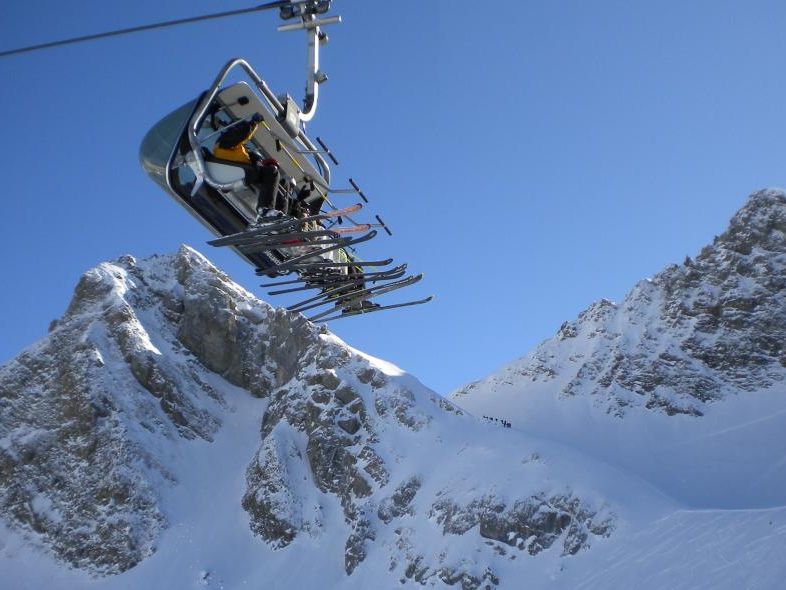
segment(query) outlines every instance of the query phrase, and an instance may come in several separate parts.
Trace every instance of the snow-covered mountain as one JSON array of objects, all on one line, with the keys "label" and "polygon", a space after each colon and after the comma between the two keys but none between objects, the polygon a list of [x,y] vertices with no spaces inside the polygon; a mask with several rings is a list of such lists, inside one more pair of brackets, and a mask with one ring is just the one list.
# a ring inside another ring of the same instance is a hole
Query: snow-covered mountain
[{"label": "snow-covered mountain", "polygon": [[[688,257],[682,265],[672,265],[651,279],[639,282],[619,305],[603,300],[592,305],[574,321],[564,323],[555,337],[543,343],[538,349],[493,377],[493,381],[545,382],[561,398],[589,395],[607,413],[622,417],[639,407],[670,415],[702,416],[713,403],[746,392],[760,391],[786,379],[786,197],[782,191],[768,190],[753,194],[743,208],[732,218],[729,229],[692,259]],[[489,381],[464,387],[455,395],[464,397],[465,404]]]},{"label": "snow-covered mountain", "polygon": [[[692,527],[682,522],[712,512],[725,525],[707,527],[706,538],[712,552],[711,535],[748,534],[763,516],[767,524],[745,542],[770,546],[779,563],[780,582],[758,586],[753,571],[743,586],[719,577],[715,583],[695,587],[785,587],[786,581],[786,532],[782,524],[786,499],[786,194],[779,190],[766,190],[753,194],[725,231],[694,257],[641,282],[618,304],[605,300],[595,303],[530,353],[488,377],[455,391],[449,398],[471,412],[509,421],[514,428],[572,445],[650,483],[689,510],[671,516],[668,528],[675,537]],[[634,544],[628,550],[620,549],[612,561],[642,558]],[[614,587],[615,577],[597,574],[597,587]],[[730,562],[751,548],[740,542]],[[645,538],[653,530],[638,532]]]},{"label": "snow-covered mountain", "polygon": [[523,360],[453,395],[473,416],[390,364],[352,349],[325,329],[259,301],[191,249],[139,261],[128,256],[88,271],[78,284],[71,306],[46,337],[0,369],[0,588],[214,588],[391,588],[401,586],[475,588],[778,588],[786,572],[786,444],[782,282],[786,249],[786,196],[773,191],[755,194],[724,235],[695,259],[637,286],[623,304],[598,303]]},{"label": "snow-covered mountain", "polygon": [[631,522],[668,513],[673,504],[642,482],[583,456],[579,451],[477,420],[390,364],[365,356],[299,316],[271,308],[243,290],[196,252],[185,247],[175,255],[137,261],[130,257],[101,265],[83,275],[66,315],[52,325],[49,336],[0,369],[0,569],[11,588],[240,588],[394,587],[402,583],[457,586],[462,588],[515,587],[521,575],[548,577]]}]

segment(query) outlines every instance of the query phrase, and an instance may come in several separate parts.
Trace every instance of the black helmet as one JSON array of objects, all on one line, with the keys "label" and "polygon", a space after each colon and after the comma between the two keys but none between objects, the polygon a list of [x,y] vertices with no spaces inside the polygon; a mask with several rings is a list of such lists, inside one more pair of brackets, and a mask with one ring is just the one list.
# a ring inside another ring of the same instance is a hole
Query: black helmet
[{"label": "black helmet", "polygon": [[261,114],[257,113],[256,113],[252,116],[251,121],[252,123],[257,124],[263,121],[263,118]]}]

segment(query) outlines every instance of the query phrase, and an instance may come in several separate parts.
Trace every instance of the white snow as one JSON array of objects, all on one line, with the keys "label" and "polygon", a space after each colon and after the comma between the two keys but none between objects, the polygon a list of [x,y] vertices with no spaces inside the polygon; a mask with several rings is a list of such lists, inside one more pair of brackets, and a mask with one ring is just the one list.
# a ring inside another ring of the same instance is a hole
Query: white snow
[{"label": "white snow", "polygon": [[723,589],[772,590],[783,588],[786,577],[786,507],[761,510],[711,510],[677,511],[621,538],[610,538],[596,545],[591,552],[578,555],[576,561],[566,562],[561,587],[582,590],[605,588],[666,588],[672,590]]},{"label": "white snow", "polygon": [[[684,267],[671,266],[652,280],[640,281],[621,303],[597,302],[531,353],[484,379],[453,392],[449,399],[478,416],[491,416],[510,421],[513,429],[570,447],[650,486],[662,495],[665,514],[637,519],[628,513],[621,521],[621,528],[572,559],[559,562],[554,587],[577,589],[635,588],[640,589],[786,589],[786,378],[780,353],[758,349],[756,344],[768,338],[783,342],[779,330],[786,303],[779,281],[783,274],[783,233],[777,230],[786,218],[786,200],[782,191],[761,191],[734,217],[732,230]],[[748,365],[734,359],[736,349],[754,353]],[[629,500],[642,514],[650,500],[641,496]],[[721,351],[720,362],[705,362],[700,353]],[[668,405],[669,412],[645,404],[654,399]],[[660,372],[641,388],[655,364]]]},{"label": "white snow", "polygon": [[[546,588],[563,576],[559,542],[533,559],[523,550],[509,549],[511,557],[501,560],[474,530],[464,535],[443,536],[440,525],[426,517],[431,499],[441,494],[462,505],[485,493],[512,500],[532,492],[572,492],[604,514],[612,508],[622,516],[620,532],[666,516],[675,509],[674,503],[651,486],[568,446],[452,414],[446,420],[436,395],[417,383],[416,379],[388,364],[381,364],[393,378],[386,395],[415,390],[408,412],[426,429],[421,437],[383,421],[377,422],[382,443],[378,448],[391,471],[391,481],[418,475],[424,482],[413,503],[414,516],[403,518],[400,536],[381,530],[368,557],[349,578],[344,571],[343,513],[335,496],[318,492],[297,453],[305,454],[303,448],[285,448],[298,436],[282,421],[267,442],[279,446],[279,455],[294,457],[287,465],[290,481],[302,481],[280,497],[312,522],[311,534],[298,536],[290,547],[276,551],[253,535],[240,501],[245,490],[245,470],[259,446],[259,427],[268,401],[256,399],[216,377],[212,385],[221,391],[227,402],[222,425],[213,442],[199,440],[168,442],[155,449],[157,457],[177,481],[177,485],[160,484],[164,512],[169,524],[158,540],[155,553],[123,575],[94,579],[80,571],[67,569],[15,532],[0,529],[0,588],[23,590],[177,588],[267,588],[274,589],[369,588],[391,580],[389,569],[403,551],[462,567],[481,576],[486,564],[497,557],[501,588],[519,588],[517,580],[526,574],[530,588]],[[520,539],[517,543],[524,549],[530,539]],[[367,359],[358,356],[353,363],[364,363]],[[174,354],[161,345],[164,354]]]},{"label": "white snow", "polygon": [[[374,490],[372,500],[382,503],[398,483],[414,477],[423,481],[410,509],[393,527],[379,527],[367,557],[349,577],[345,571],[346,520],[337,496],[319,491],[306,458],[305,435],[282,419],[260,445],[261,419],[269,403],[200,368],[197,376],[220,395],[213,398],[194,388],[186,361],[156,309],[136,309],[135,341],[164,365],[183,368],[182,388],[191,404],[221,420],[212,441],[153,435],[164,426],[153,423],[155,415],[139,405],[131,383],[119,382],[117,400],[131,439],[140,443],[172,479],[151,477],[167,522],[151,556],[121,575],[99,578],[65,567],[33,540],[0,524],[0,590],[142,589],[358,589],[421,586],[401,576],[406,556],[422,556],[428,562],[457,566],[478,577],[491,562],[503,589],[693,589],[782,588],[786,571],[786,386],[726,398],[702,408],[705,416],[668,415],[644,409],[628,391],[614,394],[631,398],[624,418],[610,414],[590,388],[569,396],[557,395],[592,351],[607,344],[607,334],[595,328],[609,324],[632,347],[651,329],[656,302],[640,307],[642,322],[621,323],[611,302],[594,305],[581,338],[567,338],[558,351],[545,347],[472,387],[455,401],[473,413],[511,420],[513,429],[457,412],[453,406],[394,365],[350,348],[333,335],[321,335],[326,346],[345,347],[351,357],[335,374],[362,398],[374,428],[374,449],[384,461],[392,483]],[[563,556],[560,542],[532,557],[526,551],[536,536],[522,538],[513,530],[506,534],[520,549],[485,541],[475,528],[465,534],[444,534],[435,514],[429,514],[435,498],[446,497],[461,507],[486,495],[508,503],[535,494],[577,497],[601,519],[613,519],[614,527],[609,537],[589,536],[589,546],[574,556]],[[289,485],[271,497],[278,509],[303,530],[287,548],[277,550],[253,534],[241,500],[247,488],[246,467],[267,453],[277,461]],[[108,369],[125,365],[98,322],[88,334]],[[114,281],[107,305],[120,305],[126,288],[139,288],[109,265],[95,278]],[[239,287],[226,283],[243,301],[235,311],[253,322],[264,322],[267,307],[246,302],[252,297]],[[1,450],[34,444],[48,433],[21,429],[0,439]],[[368,365],[388,376],[388,383],[374,389],[357,378]],[[36,515],[56,522],[60,516],[41,494],[31,502]],[[157,289],[178,291],[167,269],[148,262],[148,274],[159,273]],[[525,364],[538,364],[554,374],[553,380],[523,372]],[[644,280],[634,291],[633,300],[646,301],[654,285]],[[306,377],[319,369],[314,364],[301,370]],[[666,337],[657,352],[670,350]],[[428,586],[445,587],[434,576]]]}]

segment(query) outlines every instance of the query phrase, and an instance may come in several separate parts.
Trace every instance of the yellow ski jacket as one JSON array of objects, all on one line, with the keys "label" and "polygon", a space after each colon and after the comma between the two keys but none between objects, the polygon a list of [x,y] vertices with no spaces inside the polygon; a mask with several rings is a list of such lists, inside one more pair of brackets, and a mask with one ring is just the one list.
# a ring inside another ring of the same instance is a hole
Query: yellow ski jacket
[{"label": "yellow ski jacket", "polygon": [[258,123],[254,123],[249,126],[249,131],[238,143],[231,147],[222,147],[219,145],[220,141],[213,147],[213,154],[218,158],[249,165],[252,164],[250,156],[244,144],[251,140],[258,127]]}]

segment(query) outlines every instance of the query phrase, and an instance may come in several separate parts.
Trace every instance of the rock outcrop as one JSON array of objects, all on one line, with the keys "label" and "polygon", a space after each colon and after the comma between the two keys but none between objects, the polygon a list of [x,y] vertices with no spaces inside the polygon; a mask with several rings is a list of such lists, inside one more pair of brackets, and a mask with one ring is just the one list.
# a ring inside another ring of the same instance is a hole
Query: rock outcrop
[{"label": "rock outcrop", "polygon": [[593,304],[575,320],[562,325],[555,337],[543,343],[533,352],[488,379],[462,388],[451,396],[461,404],[474,405],[472,392],[515,381],[524,392],[530,383],[549,387],[553,395],[570,396],[589,395],[610,413],[622,417],[630,407],[642,407],[669,415],[702,416],[707,404],[726,397],[762,389],[786,379],[786,194],[777,190],[766,190],[753,194],[743,208],[732,218],[729,228],[694,258],[687,258],[682,265],[671,265],[650,280],[641,281],[618,305],[605,300]]},{"label": "rock outcrop", "polygon": [[[184,247],[177,254],[138,261],[128,256],[85,273],[64,317],[53,324],[49,336],[0,369],[0,513],[7,524],[70,565],[97,574],[121,574],[156,552],[164,530],[175,525],[166,501],[180,484],[175,456],[190,445],[212,441],[222,429],[234,428],[228,398],[239,390],[265,404],[256,447],[248,448],[244,494],[215,500],[242,504],[261,553],[269,552],[298,564],[297,552],[310,542],[342,547],[346,577],[378,569],[395,582],[409,579],[425,584],[437,580],[464,588],[490,587],[501,582],[500,563],[533,558],[554,545],[567,558],[613,533],[615,515],[600,493],[574,493],[571,472],[549,464],[550,450],[546,443],[484,425],[389,364],[364,356],[298,315],[271,308],[241,288],[192,249]],[[537,451],[542,461],[520,461]]]}]

